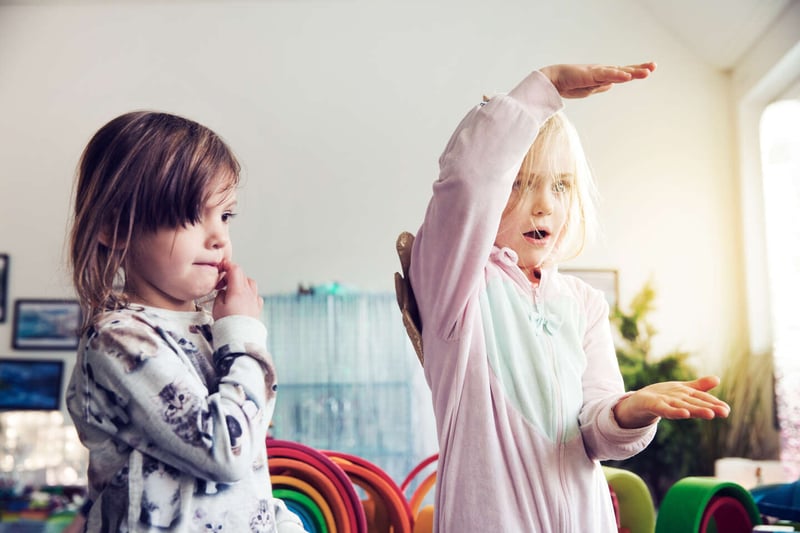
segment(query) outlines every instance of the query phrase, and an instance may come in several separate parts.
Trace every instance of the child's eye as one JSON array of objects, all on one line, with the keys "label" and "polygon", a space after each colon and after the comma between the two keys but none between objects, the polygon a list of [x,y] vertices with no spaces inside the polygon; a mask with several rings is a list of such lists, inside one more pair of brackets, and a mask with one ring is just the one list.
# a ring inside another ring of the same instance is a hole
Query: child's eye
[{"label": "child's eye", "polygon": [[564,180],[557,180],[552,184],[552,189],[554,193],[565,193],[570,188],[570,184]]},{"label": "child's eye", "polygon": [[236,213],[230,212],[224,212],[222,215],[222,221],[227,223],[231,221],[236,215]]},{"label": "child's eye", "polygon": [[517,191],[521,189],[522,184],[520,179],[516,179],[513,184],[512,189]]}]

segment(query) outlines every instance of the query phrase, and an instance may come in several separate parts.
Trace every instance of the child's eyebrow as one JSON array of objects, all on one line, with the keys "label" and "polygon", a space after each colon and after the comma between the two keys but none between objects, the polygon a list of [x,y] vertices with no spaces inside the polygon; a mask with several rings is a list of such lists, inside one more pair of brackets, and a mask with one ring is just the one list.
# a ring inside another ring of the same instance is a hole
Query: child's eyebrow
[{"label": "child's eyebrow", "polygon": [[518,174],[517,180],[525,180],[531,183],[537,183],[545,180],[558,181],[571,181],[575,179],[575,174],[571,172],[567,172],[554,174],[549,174],[533,173],[533,172],[526,175],[522,173]]},{"label": "child's eyebrow", "polygon": [[214,202],[214,198],[210,198],[208,202],[208,207],[216,208],[221,207],[224,209],[231,209],[237,206],[238,202],[238,198],[233,194],[228,194],[221,198],[218,202]]}]

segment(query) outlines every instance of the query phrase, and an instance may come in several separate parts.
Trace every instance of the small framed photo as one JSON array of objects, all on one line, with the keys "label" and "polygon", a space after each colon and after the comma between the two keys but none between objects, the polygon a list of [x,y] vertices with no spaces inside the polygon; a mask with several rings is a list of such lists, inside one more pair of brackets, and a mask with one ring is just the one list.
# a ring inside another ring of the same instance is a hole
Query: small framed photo
[{"label": "small framed photo", "polygon": [[0,323],[4,323],[6,321],[7,311],[7,289],[8,281],[9,259],[8,254],[0,254]]},{"label": "small framed photo", "polygon": [[581,279],[593,287],[603,292],[612,312],[618,304],[619,299],[618,284],[618,271],[614,269],[559,269],[561,273],[573,275]]},{"label": "small framed photo", "polygon": [[79,303],[75,300],[20,299],[15,301],[15,307],[13,337],[13,348],[20,350],[75,350],[78,345],[78,330],[81,320],[81,311]]}]

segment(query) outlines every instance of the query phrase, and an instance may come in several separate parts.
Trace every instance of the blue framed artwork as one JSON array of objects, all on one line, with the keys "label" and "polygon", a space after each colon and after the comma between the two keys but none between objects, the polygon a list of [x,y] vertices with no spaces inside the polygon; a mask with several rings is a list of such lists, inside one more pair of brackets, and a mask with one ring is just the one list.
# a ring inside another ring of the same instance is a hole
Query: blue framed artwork
[{"label": "blue framed artwork", "polygon": [[0,358],[0,411],[31,410],[59,410],[61,405],[64,364],[63,360],[20,359]]},{"label": "blue framed artwork", "polygon": [[78,330],[81,319],[81,311],[79,303],[75,300],[20,299],[15,301],[15,306],[13,336],[13,347],[18,350],[75,350],[78,345]]}]

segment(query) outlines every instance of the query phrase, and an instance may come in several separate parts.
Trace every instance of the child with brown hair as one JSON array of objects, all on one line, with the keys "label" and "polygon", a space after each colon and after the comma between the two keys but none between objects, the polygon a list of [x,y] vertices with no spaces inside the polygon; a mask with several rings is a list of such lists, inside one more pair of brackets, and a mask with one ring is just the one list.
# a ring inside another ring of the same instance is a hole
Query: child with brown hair
[{"label": "child with brown hair", "polygon": [[[217,134],[194,121],[166,113],[134,111],[111,120],[92,137],[81,158],[75,191],[74,218],[70,243],[74,284],[85,316],[77,359],[67,394],[68,408],[84,445],[89,449],[89,495],[92,504],[86,527],[87,532],[303,531],[301,521],[279,500],[272,497],[265,441],[277,391],[275,368],[266,347],[266,330],[260,319],[263,302],[254,283],[232,259],[229,225],[235,213],[240,166],[231,150]],[[197,303],[217,291],[208,312]]]}]

